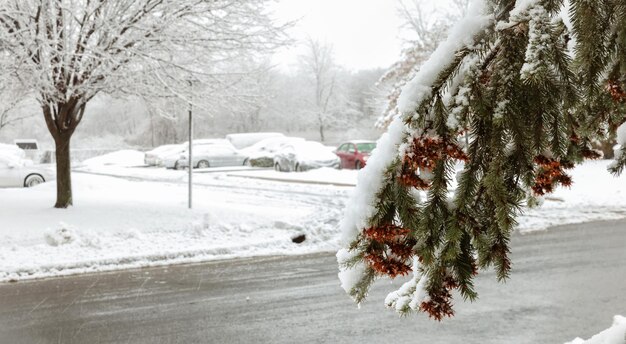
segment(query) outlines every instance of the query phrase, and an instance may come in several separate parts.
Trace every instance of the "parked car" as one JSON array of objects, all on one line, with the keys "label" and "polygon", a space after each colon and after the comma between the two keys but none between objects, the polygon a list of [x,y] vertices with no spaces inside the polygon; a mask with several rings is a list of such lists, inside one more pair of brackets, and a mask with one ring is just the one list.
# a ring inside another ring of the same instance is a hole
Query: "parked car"
[{"label": "parked car", "polygon": [[353,169],[360,169],[365,166],[368,159],[371,153],[376,147],[376,142],[363,140],[352,140],[354,141],[349,141],[342,144],[336,149],[335,154],[341,159],[340,168]]},{"label": "parked car", "polygon": [[[247,156],[229,146],[221,145],[206,145],[198,147],[198,149],[193,151],[193,167],[196,168],[222,167],[231,166],[242,166],[250,164]],[[186,168],[189,166],[188,156],[187,152],[184,152],[175,164],[177,169]]]},{"label": "parked car", "polygon": [[31,187],[55,179],[55,172],[51,166],[36,165],[30,160],[23,159],[18,156],[0,150],[0,187]]},{"label": "parked car", "polygon": [[295,141],[283,145],[274,158],[274,168],[278,171],[304,171],[322,167],[339,168],[340,159],[334,154],[325,146],[320,143],[311,141]]},{"label": "parked car", "polygon": [[250,165],[256,167],[267,167],[272,168],[274,165],[274,157],[281,147],[289,143],[296,141],[305,141],[305,138],[295,137],[275,137],[262,140],[249,147],[242,149],[241,152],[248,156]]},{"label": "parked car", "polygon": [[163,145],[145,153],[144,163],[149,166],[157,166],[161,165],[163,160],[168,156],[174,154],[180,154],[185,150],[185,146],[181,144],[170,144],[166,145]]},{"label": "parked car", "polygon": [[[175,169],[182,168],[182,166],[176,166],[180,159],[182,155],[188,156],[188,150],[189,144],[186,142],[180,145],[179,149],[173,150],[162,158],[159,166],[163,166],[169,169]],[[226,139],[201,139],[197,140],[193,140],[193,147],[194,153],[203,148],[204,147],[216,145],[226,147],[231,149],[236,150],[234,146]]]}]

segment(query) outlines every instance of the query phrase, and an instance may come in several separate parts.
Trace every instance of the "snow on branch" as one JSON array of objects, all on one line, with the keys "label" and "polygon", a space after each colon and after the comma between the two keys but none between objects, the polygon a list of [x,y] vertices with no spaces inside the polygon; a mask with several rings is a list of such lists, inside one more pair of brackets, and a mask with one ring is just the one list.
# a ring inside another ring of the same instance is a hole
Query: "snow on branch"
[{"label": "snow on branch", "polygon": [[351,245],[361,233],[376,211],[377,196],[383,187],[386,171],[398,157],[398,149],[406,134],[407,128],[404,124],[405,117],[412,115],[419,103],[428,97],[432,96],[432,88],[439,75],[454,62],[458,51],[474,45],[475,38],[493,22],[493,18],[485,14],[485,3],[481,0],[477,0],[472,3],[466,17],[453,28],[447,40],[438,47],[431,57],[425,63],[413,79],[408,83],[403,91],[399,101],[399,107],[405,115],[394,119],[387,132],[377,141],[377,147],[372,154],[365,169],[361,170],[358,176],[358,181],[341,224],[342,234],[341,242],[344,248],[337,253],[340,270],[339,276],[343,287],[348,293],[356,297],[358,284],[362,281],[364,269],[361,262],[355,263],[357,253]]},{"label": "snow on branch", "polygon": [[176,88],[189,93],[189,88],[182,89],[189,79],[196,79],[199,84],[211,82],[211,76],[225,72],[224,62],[269,51],[287,42],[282,26],[273,22],[267,14],[264,0],[245,1],[229,0],[204,1],[154,0],[123,1],[119,0],[98,1],[76,0],[48,1],[25,0],[0,3],[0,39],[4,53],[3,64],[11,64],[23,84],[38,93],[41,102],[67,102],[74,98],[86,102],[99,92],[113,93],[120,90],[141,95],[166,91]]},{"label": "snow on branch", "polygon": [[[359,303],[364,300],[373,281],[381,277],[395,277],[413,273],[413,278],[387,297],[386,305],[401,313],[421,311],[438,320],[453,315],[452,290],[458,290],[463,298],[473,301],[477,296],[472,279],[482,269],[493,267],[500,281],[507,279],[511,269],[509,238],[516,225],[516,217],[526,205],[559,186],[570,186],[573,179],[565,172],[577,162],[599,157],[590,147],[587,132],[578,129],[577,120],[570,113],[577,87],[569,56],[567,37],[569,33],[561,18],[560,2],[551,0],[496,1],[478,0],[472,2],[465,18],[461,20],[402,90],[397,105],[400,112],[380,139],[365,169],[359,173],[357,186],[341,223],[343,248],[337,253],[342,287]],[[621,87],[611,87],[613,98],[621,98]],[[459,142],[462,135],[465,139],[465,147]]]}]

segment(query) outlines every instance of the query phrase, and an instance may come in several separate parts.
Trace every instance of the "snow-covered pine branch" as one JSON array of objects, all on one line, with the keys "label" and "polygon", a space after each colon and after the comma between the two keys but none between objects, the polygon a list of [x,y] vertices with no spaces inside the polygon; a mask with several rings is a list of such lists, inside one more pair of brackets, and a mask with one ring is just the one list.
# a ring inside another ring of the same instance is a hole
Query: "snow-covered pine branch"
[{"label": "snow-covered pine branch", "polygon": [[[379,278],[413,274],[412,279],[387,297],[385,304],[401,313],[421,311],[438,320],[453,315],[452,290],[458,290],[464,299],[474,300],[477,295],[472,279],[481,269],[493,267],[499,280],[507,279],[511,268],[509,240],[518,215],[525,205],[560,186],[569,186],[573,183],[566,171],[585,158],[596,158],[600,155],[590,148],[590,142],[602,124],[608,122],[621,124],[625,118],[626,53],[626,6],[620,1],[591,2],[583,0],[571,0],[571,11],[562,9],[563,0],[473,0],[465,18],[452,29],[447,40],[442,43],[403,88],[398,100],[400,115],[392,121],[386,134],[382,136],[365,169],[359,174],[357,186],[342,223],[342,248],[337,255],[342,286],[358,303],[364,300],[372,283]],[[469,134],[469,145],[464,150],[456,140],[461,134]],[[562,13],[571,13],[572,30],[564,23]],[[569,51],[569,39],[576,38],[575,52]],[[616,172],[626,162],[625,158],[616,162]],[[456,190],[450,190],[452,178],[456,178]]]}]

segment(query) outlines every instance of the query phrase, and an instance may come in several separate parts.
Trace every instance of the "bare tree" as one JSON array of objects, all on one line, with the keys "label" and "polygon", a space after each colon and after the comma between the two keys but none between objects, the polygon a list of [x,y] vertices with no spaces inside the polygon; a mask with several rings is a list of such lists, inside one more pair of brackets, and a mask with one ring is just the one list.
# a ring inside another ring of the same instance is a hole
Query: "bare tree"
[{"label": "bare tree", "polygon": [[315,87],[314,92],[314,110],[321,141],[325,140],[324,134],[332,115],[329,111],[332,99],[335,94],[337,68],[334,62],[333,55],[333,49],[331,45],[317,41],[309,37],[306,41],[307,53],[302,59],[303,68],[313,77]]},{"label": "bare tree", "polygon": [[34,113],[30,112],[28,108],[29,102],[32,98],[25,89],[19,86],[15,79],[11,78],[8,71],[4,70],[0,65],[0,72],[5,76],[0,79],[0,130],[34,116]]},{"label": "bare tree", "polygon": [[379,81],[379,85],[388,87],[386,105],[376,124],[377,127],[386,127],[397,113],[397,102],[402,88],[415,74],[426,60],[445,37],[450,26],[466,14],[469,4],[469,0],[451,0],[449,4],[449,11],[445,13],[432,13],[425,10],[423,1],[417,0],[397,0],[399,14],[403,21],[402,26],[409,34],[405,41],[407,48],[403,51],[401,59],[388,70]]},{"label": "bare tree", "polygon": [[[17,76],[23,86],[36,94],[49,131],[55,141],[57,168],[57,208],[66,208],[72,204],[70,157],[70,141],[85,112],[86,104],[99,93],[122,94],[138,94],[155,97],[171,93],[185,100],[210,98],[205,93],[219,76],[230,73],[222,68],[223,62],[251,51],[266,51],[275,47],[282,38],[282,30],[271,21],[265,8],[265,0],[133,0],[7,0],[0,3],[0,42],[2,65]],[[189,86],[189,80],[194,80],[193,86]]]},{"label": "bare tree", "polygon": [[0,130],[1,132],[4,128],[35,116],[35,113],[29,112],[29,110],[24,108],[25,103],[29,99],[25,99],[21,96],[15,96],[11,94],[8,95],[4,94],[0,97]]}]

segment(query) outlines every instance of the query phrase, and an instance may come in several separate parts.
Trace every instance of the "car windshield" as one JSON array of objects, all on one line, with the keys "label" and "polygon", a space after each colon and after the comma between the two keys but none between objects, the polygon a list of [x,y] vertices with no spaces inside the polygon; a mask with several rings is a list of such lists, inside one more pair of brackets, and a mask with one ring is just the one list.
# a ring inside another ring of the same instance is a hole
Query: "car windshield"
[{"label": "car windshield", "polygon": [[356,144],[358,152],[363,152],[370,153],[375,147],[376,149],[376,143],[374,142],[370,142],[366,143],[358,143]]}]

